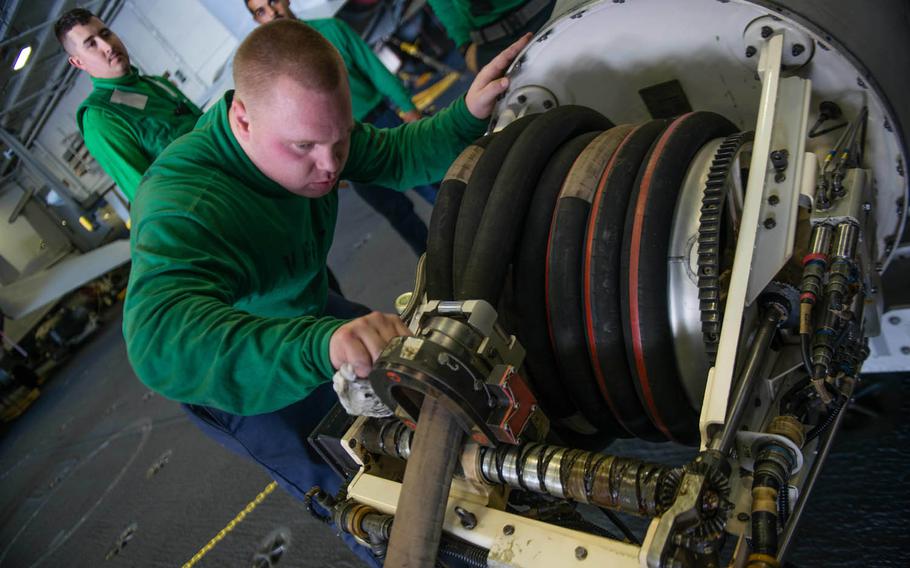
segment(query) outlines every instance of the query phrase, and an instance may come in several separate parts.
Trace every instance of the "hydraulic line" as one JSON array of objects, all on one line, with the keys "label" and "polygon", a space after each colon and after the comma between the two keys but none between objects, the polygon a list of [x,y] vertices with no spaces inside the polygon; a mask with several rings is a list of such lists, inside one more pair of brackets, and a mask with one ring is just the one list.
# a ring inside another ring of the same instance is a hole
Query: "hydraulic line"
[{"label": "hydraulic line", "polygon": [[819,224],[813,228],[810,240],[810,251],[803,259],[803,275],[800,290],[800,333],[801,351],[804,367],[810,377],[814,377],[814,366],[812,362],[812,340],[813,328],[812,315],[813,307],[822,293],[822,280],[827,269],[828,255],[833,228],[827,224]]},{"label": "hydraulic line", "polygon": [[845,301],[849,298],[851,285],[854,277],[856,250],[860,231],[858,226],[851,222],[843,222],[836,226],[832,256],[832,261],[828,269],[828,279],[824,289],[825,309],[815,330],[811,353],[812,375],[818,386],[820,396],[828,403],[827,392],[822,389],[820,383],[829,372],[831,362],[835,354],[835,343],[839,327],[844,324],[841,322]]},{"label": "hydraulic line", "polygon": [[751,395],[758,372],[764,361],[765,355],[780,324],[786,317],[786,312],[774,303],[769,305],[763,315],[762,323],[751,346],[747,359],[733,397],[733,405],[726,418],[723,432],[715,448],[725,455],[729,454],[734,444],[744,410],[752,399]]},{"label": "hydraulic line", "polygon": [[[762,444],[757,450],[752,489],[752,551],[748,559],[748,568],[769,568],[779,566],[776,558],[778,550],[779,503],[780,493],[788,491],[788,482],[796,462],[796,457],[790,447],[773,439]],[[774,419],[767,429],[769,433],[785,437],[801,448],[804,442],[803,426],[795,416],[785,415]]]},{"label": "hydraulic line", "polygon": [[[336,503],[332,497],[317,487],[308,492],[307,498],[316,500],[322,508],[329,512],[331,517],[313,514],[320,520],[324,522],[332,521],[339,530],[352,535],[369,544],[374,556],[382,563],[385,559],[388,543],[394,523],[394,517],[380,512],[367,505],[351,500]],[[489,551],[443,534],[439,548],[439,558],[456,560],[463,566],[471,568],[486,568]]]},{"label": "hydraulic line", "polygon": [[[517,446],[504,445],[497,448],[472,448],[464,451],[479,451],[479,474],[485,482],[595,505],[602,508],[626,513],[653,517],[661,514],[667,508],[666,497],[675,495],[679,479],[679,475],[670,475],[676,469],[636,459],[626,458],[543,444],[528,444]],[[409,458],[413,432],[396,419],[370,420],[362,431],[359,441],[365,449],[371,452],[405,459]]]}]

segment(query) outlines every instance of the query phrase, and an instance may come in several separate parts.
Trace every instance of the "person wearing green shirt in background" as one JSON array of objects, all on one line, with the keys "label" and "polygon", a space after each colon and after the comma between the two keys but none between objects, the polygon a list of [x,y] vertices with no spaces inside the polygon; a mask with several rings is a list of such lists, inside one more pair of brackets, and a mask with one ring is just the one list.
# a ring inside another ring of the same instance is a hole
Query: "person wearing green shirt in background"
[{"label": "person wearing green shirt in background", "polygon": [[135,195],[131,236],[132,268],[124,308],[123,327],[128,357],[138,377],[151,389],[180,402],[200,429],[226,447],[264,466],[280,485],[299,499],[315,484],[334,494],[341,482],[305,439],[337,400],[330,381],[334,371],[348,364],[358,377],[366,377],[389,339],[410,333],[397,316],[370,311],[326,289],[326,258],[332,242],[338,210],[338,182],[341,178],[399,188],[439,180],[462,149],[484,132],[496,98],[509,86],[504,71],[530,38],[525,37],[480,71],[467,94],[434,116],[387,130],[354,120],[344,64],[336,49],[311,27],[292,19],[282,19],[256,28],[238,48],[233,69],[236,91],[230,91],[200,119],[194,130],[169,146],[148,170]]},{"label": "person wearing green shirt in background", "polygon": [[[351,95],[353,116],[356,120],[385,128],[397,126],[405,122],[413,122],[421,117],[411,100],[407,91],[395,75],[390,72],[361,37],[342,20],[330,18],[324,19],[302,20],[324,36],[339,52],[346,68]],[[384,217],[411,247],[418,256],[426,250],[427,226],[416,214],[413,204],[404,194],[368,184],[352,183],[353,188],[359,196]],[[244,0],[246,7],[259,25],[283,18],[297,19],[290,8],[288,0]],[[412,189],[431,204],[435,202],[436,188],[426,185],[418,185]],[[385,102],[386,97],[399,109],[397,113]]]},{"label": "person wearing green shirt in background", "polygon": [[65,13],[55,24],[55,36],[69,56],[69,63],[90,75],[94,88],[77,110],[77,123],[91,155],[131,201],[142,176],[157,156],[175,139],[191,130],[202,112],[166,78],[141,75],[130,63],[128,51],[118,36],[90,11],[78,8]]},{"label": "person wearing green shirt in background", "polygon": [[535,33],[548,21],[557,0],[429,0],[429,4],[464,57],[468,68],[475,72],[489,62],[503,49],[527,33]]}]

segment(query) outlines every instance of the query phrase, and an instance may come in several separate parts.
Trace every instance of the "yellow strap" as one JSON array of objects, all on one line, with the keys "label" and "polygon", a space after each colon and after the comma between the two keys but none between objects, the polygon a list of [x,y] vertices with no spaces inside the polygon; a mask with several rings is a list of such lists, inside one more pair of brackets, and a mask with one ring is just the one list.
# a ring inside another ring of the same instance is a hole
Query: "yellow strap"
[{"label": "yellow strap", "polygon": [[220,541],[244,519],[246,515],[250,513],[277,487],[277,483],[272,481],[249,503],[220,531],[187,562],[181,568],[191,568],[209,552]]}]

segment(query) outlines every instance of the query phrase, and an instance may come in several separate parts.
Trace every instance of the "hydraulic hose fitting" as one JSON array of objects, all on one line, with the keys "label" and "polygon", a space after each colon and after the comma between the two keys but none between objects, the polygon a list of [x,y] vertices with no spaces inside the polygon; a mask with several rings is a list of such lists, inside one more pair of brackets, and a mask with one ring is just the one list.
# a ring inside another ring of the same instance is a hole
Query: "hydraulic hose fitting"
[{"label": "hydraulic hose fitting", "polygon": [[805,427],[796,416],[790,415],[782,415],[774,418],[771,422],[767,430],[768,433],[782,436],[792,441],[797,447],[802,448],[805,440]]},{"label": "hydraulic hose fitting", "polygon": [[[752,492],[752,551],[748,560],[748,568],[760,568],[779,567],[776,557],[778,549],[778,529],[779,493],[788,491],[787,483],[796,464],[796,458],[792,449],[783,443],[772,439],[763,444],[758,450],[754,468]],[[805,439],[802,425],[795,416],[784,415],[774,419],[768,429],[768,433],[783,436],[801,447]]]},{"label": "hydraulic hose fitting", "polygon": [[851,278],[854,267],[854,259],[860,232],[859,226],[852,222],[842,222],[836,228],[833,256],[833,261],[830,266],[826,291],[831,303],[831,308],[835,310],[842,310],[844,301],[848,296]]},{"label": "hydraulic hose fitting", "polygon": [[801,286],[801,302],[813,305],[821,294],[821,282],[827,268],[828,254],[832,232],[832,226],[822,223],[813,228],[810,240],[810,251],[803,259],[804,270]]}]

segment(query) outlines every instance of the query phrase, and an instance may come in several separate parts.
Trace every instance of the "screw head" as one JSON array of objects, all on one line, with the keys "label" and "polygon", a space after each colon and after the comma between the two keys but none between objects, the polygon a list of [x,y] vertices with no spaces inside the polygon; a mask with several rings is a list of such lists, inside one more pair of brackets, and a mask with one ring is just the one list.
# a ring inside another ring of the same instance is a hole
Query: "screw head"
[{"label": "screw head", "polygon": [[901,318],[897,316],[890,316],[888,320],[890,324],[895,325],[899,325],[901,322]]},{"label": "screw head", "polygon": [[773,34],[773,29],[769,26],[763,26],[761,29],[761,36],[762,38],[766,38],[771,37],[769,36]]},{"label": "screw head", "polygon": [[900,348],[902,354],[906,355],[910,355],[910,346],[902,346],[901,349]]},{"label": "screw head", "polygon": [[863,210],[867,212],[872,210],[872,204],[868,202],[865,202],[863,205]]},{"label": "screw head", "polygon": [[550,100],[544,100],[542,104],[545,109],[549,109],[553,107],[553,102]]},{"label": "screw head", "polygon": [[769,217],[769,218],[765,219],[763,223],[763,226],[767,229],[772,229],[776,226],[776,222],[773,218]]},{"label": "screw head", "polygon": [[750,518],[750,517],[749,513],[742,512],[737,515],[737,519],[741,522],[748,522]]},{"label": "screw head", "polygon": [[575,555],[576,559],[580,560],[584,560],[587,556],[588,552],[586,548],[581,546],[577,546],[575,550]]},{"label": "screw head", "polygon": [[798,57],[800,55],[805,51],[805,47],[801,44],[796,43],[792,47],[791,52],[794,57]]},{"label": "screw head", "polygon": [[503,534],[509,536],[514,534],[515,528],[513,525],[508,524],[503,527]]},{"label": "screw head", "polygon": [[517,102],[521,104],[522,104],[526,103],[527,99],[528,98],[524,95],[519,95],[517,98]]},{"label": "screw head", "polygon": [[753,46],[749,46],[746,48],[745,55],[748,59],[752,57],[757,53],[757,49]]},{"label": "screw head", "polygon": [[774,178],[776,183],[781,183],[786,180],[786,175],[782,172],[778,172],[775,174],[775,178]]},{"label": "screw head", "polygon": [[780,200],[779,201],[779,196],[775,195],[770,195],[767,200],[769,204],[773,206],[778,204]]}]

